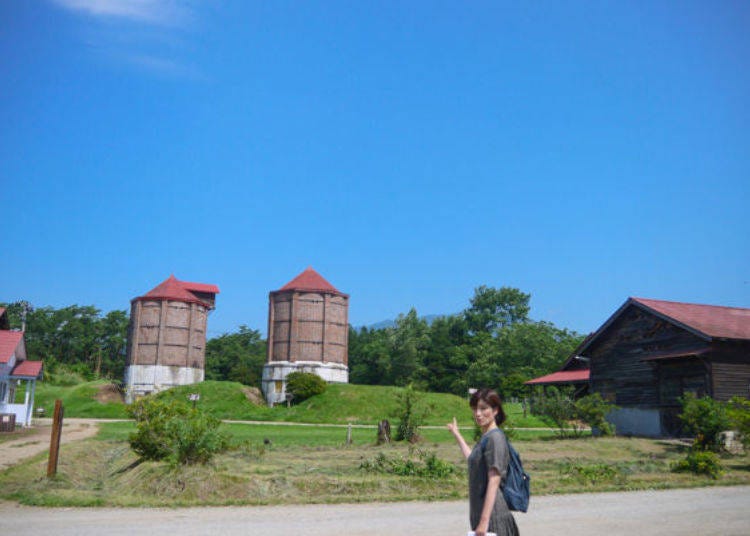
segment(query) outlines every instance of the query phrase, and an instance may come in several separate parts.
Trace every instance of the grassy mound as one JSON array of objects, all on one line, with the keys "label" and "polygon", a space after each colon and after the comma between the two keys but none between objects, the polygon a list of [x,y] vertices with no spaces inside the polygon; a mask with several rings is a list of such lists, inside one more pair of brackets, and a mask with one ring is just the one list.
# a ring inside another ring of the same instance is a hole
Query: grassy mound
[{"label": "grassy mound", "polygon": [[45,416],[52,417],[56,398],[62,400],[65,417],[105,418],[112,419],[120,419],[127,418],[126,407],[121,397],[112,395],[116,390],[113,383],[104,379],[71,386],[50,385],[46,383],[39,383],[36,388],[35,399],[36,409],[43,408]]},{"label": "grassy mound", "polygon": [[[176,387],[157,394],[159,398],[187,401],[191,394],[201,395],[196,405],[206,413],[223,420],[244,420],[344,424],[366,424],[373,425],[383,419],[393,420],[398,407],[398,394],[404,389],[399,387],[344,384],[330,384],[325,392],[289,408],[282,406],[271,408],[257,401],[249,387],[235,382],[206,381],[198,384]],[[127,418],[126,406],[121,399],[113,396],[111,383],[104,381],[94,381],[71,387],[51,386],[44,384],[38,386],[36,395],[37,407],[44,407],[47,415],[52,415],[55,398],[63,399],[66,417],[106,418]],[[470,427],[473,423],[470,409],[465,399],[451,394],[437,393],[424,393],[423,403],[431,408],[426,417],[425,425],[444,425],[455,416],[461,425]],[[544,427],[545,423],[534,417],[523,417],[520,405],[507,404],[506,409],[511,427]]]}]

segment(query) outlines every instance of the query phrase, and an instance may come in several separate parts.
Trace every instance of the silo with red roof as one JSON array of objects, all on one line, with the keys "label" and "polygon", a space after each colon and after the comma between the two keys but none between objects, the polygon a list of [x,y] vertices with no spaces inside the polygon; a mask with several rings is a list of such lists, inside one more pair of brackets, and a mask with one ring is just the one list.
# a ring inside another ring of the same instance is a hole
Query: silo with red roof
[{"label": "silo with red roof", "polygon": [[348,310],[349,296],[339,291],[312,268],[309,267],[278,290],[270,292],[269,297],[267,362],[263,371],[262,388],[268,404],[272,405],[286,401],[286,375],[295,371],[314,373],[331,383],[348,383]]},{"label": "silo with red roof", "polygon": [[215,296],[220,292],[216,285],[189,282],[178,280],[172,275],[149,292],[132,300],[125,372],[126,401],[130,403],[137,397],[176,386],[198,383],[204,380],[207,316],[215,306]]}]

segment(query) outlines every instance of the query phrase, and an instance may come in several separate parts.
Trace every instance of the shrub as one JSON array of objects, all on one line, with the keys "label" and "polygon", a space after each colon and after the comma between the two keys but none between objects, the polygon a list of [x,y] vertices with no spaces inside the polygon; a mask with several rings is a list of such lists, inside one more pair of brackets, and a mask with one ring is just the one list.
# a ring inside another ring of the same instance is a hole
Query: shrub
[{"label": "shrub", "polygon": [[565,391],[552,388],[546,394],[536,398],[532,406],[534,414],[540,415],[546,417],[551,420],[558,429],[557,432],[558,436],[564,437],[570,434],[577,436],[582,433],[582,428],[576,424],[577,412],[575,405],[569,393]]},{"label": "shrub", "polygon": [[191,410],[188,419],[171,419],[167,425],[167,433],[171,440],[171,458],[173,462],[186,465],[192,465],[198,463],[205,464],[217,453],[227,451],[229,444],[228,436],[218,431],[220,424],[219,420],[196,410]]},{"label": "shrub", "polygon": [[127,410],[136,423],[136,431],[130,434],[129,441],[131,447],[141,458],[149,460],[166,460],[173,464],[185,464],[206,463],[216,454],[227,450],[229,443],[226,435],[218,431],[221,421],[188,406],[186,403],[178,401],[167,402],[149,398],[144,398],[134,403]]},{"label": "shrub", "polygon": [[360,465],[360,469],[371,472],[385,473],[401,476],[412,476],[436,479],[446,478],[452,475],[456,472],[456,465],[438,458],[434,452],[428,452],[417,450],[417,459],[396,457],[389,457],[382,453],[378,454],[373,460],[365,460]]},{"label": "shrub", "polygon": [[398,408],[393,416],[400,420],[394,438],[397,441],[408,441],[414,443],[420,439],[418,429],[423,423],[428,413],[431,408],[424,404],[424,396],[413,388],[411,384],[397,395]]},{"label": "shrub", "polygon": [[672,471],[677,472],[691,472],[697,474],[703,474],[715,479],[719,477],[723,471],[717,454],[709,451],[691,450],[685,459],[674,463],[672,466]]},{"label": "shrub", "polygon": [[292,394],[295,402],[301,402],[311,397],[325,392],[328,384],[321,377],[313,373],[301,372],[292,372],[286,378],[287,383],[286,387],[286,391]]},{"label": "shrub", "polygon": [[594,432],[594,435],[600,435],[604,436],[613,435],[615,431],[613,426],[606,420],[606,415],[617,408],[603,399],[599,393],[595,393],[583,397],[576,401],[574,405],[577,418],[589,425]]},{"label": "shrub", "polygon": [[618,467],[604,463],[592,464],[569,463],[562,466],[560,470],[561,474],[575,480],[580,483],[584,484],[593,485],[605,482],[612,482],[618,480],[624,479],[624,476]]},{"label": "shrub", "polygon": [[130,434],[129,441],[132,450],[142,458],[148,460],[162,460],[168,458],[172,452],[167,430],[167,426],[170,420],[177,418],[185,418],[189,411],[188,406],[176,401],[167,402],[149,398],[144,398],[135,402],[127,408],[128,413],[136,421],[136,431]]},{"label": "shrub", "polygon": [[746,448],[750,448],[750,401],[742,397],[736,396],[730,399],[727,405],[727,414],[731,428],[739,432],[743,444]]},{"label": "shrub", "polygon": [[720,433],[730,428],[730,423],[726,405],[709,397],[697,398],[691,394],[687,394],[679,400],[682,405],[682,412],[679,417],[688,433],[694,434],[694,448],[700,450],[708,450],[717,451],[721,449]]}]

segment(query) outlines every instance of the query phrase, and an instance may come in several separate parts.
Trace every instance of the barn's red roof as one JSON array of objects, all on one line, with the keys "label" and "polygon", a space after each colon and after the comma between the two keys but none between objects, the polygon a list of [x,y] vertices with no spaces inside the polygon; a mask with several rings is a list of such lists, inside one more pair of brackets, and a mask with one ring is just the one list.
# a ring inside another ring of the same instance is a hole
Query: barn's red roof
[{"label": "barn's red roof", "polygon": [[525,382],[526,385],[553,384],[586,382],[589,381],[590,373],[590,369],[584,369],[582,370],[578,370],[560,371],[540,377]]},{"label": "barn's red roof", "polygon": [[38,378],[41,373],[43,365],[43,361],[32,361],[24,360],[13,369],[10,376],[13,377],[17,377]]},{"label": "barn's red roof", "polygon": [[135,298],[135,300],[170,300],[181,301],[191,303],[199,303],[208,306],[205,302],[190,291],[215,294],[219,292],[218,286],[207,284],[180,281],[170,274],[170,277],[142,296]]},{"label": "barn's red roof", "polygon": [[664,317],[698,334],[708,338],[735,339],[746,340],[750,339],[750,309],[742,308],[665,301],[660,300],[637,298],[633,298],[629,300],[660,316]]},{"label": "barn's red roof", "polygon": [[8,363],[12,355],[13,355],[23,338],[23,332],[17,331],[0,330],[0,363]]},{"label": "barn's red roof", "polygon": [[291,291],[307,291],[326,292],[336,294],[345,295],[339,291],[310,266],[276,292]]}]

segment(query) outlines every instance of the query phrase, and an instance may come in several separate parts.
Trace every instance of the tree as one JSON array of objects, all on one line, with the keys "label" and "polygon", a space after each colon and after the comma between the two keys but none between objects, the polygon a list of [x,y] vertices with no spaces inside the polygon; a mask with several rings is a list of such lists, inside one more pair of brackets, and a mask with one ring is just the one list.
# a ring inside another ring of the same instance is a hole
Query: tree
[{"label": "tree", "polygon": [[427,415],[432,408],[424,401],[424,394],[415,390],[412,384],[408,384],[397,396],[398,407],[394,414],[398,421],[397,431],[394,437],[395,441],[408,441],[412,443],[417,442],[420,438],[418,431],[420,426],[422,425]]},{"label": "tree", "polygon": [[390,333],[390,353],[391,361],[389,369],[390,373],[389,383],[393,385],[405,385],[420,380],[424,375],[423,363],[429,344],[429,331],[426,321],[418,317],[416,310],[412,308],[406,315],[400,315],[396,321],[396,325]]},{"label": "tree", "polygon": [[222,381],[234,381],[253,386],[261,386],[262,372],[266,357],[266,341],[262,340],[260,332],[249,328],[245,325],[240,325],[238,333],[225,333],[208,341],[206,345],[206,379]]},{"label": "tree", "polygon": [[392,376],[391,369],[392,362],[390,352],[389,331],[385,329],[374,329],[362,328],[358,331],[350,327],[349,336],[349,355],[350,381],[357,384],[380,385],[387,384]]},{"label": "tree", "polygon": [[[126,311],[112,311],[102,318],[100,310],[93,306],[72,305],[58,309],[47,307],[35,308],[27,306],[25,339],[28,359],[45,361],[45,375],[47,379],[64,376],[77,377],[81,380],[103,377],[121,378],[124,367],[124,353],[129,319]],[[20,330],[25,302],[17,302],[6,306],[11,327]]]},{"label": "tree", "polygon": [[486,332],[493,333],[500,328],[511,325],[515,323],[527,321],[530,308],[529,303],[531,295],[522,292],[518,289],[504,286],[499,289],[483,285],[476,288],[473,297],[470,301],[471,305],[464,313],[469,330],[474,333]]},{"label": "tree", "polygon": [[468,338],[468,332],[463,315],[442,316],[434,320],[429,329],[429,343],[424,355],[424,383],[430,391],[455,393],[460,394],[466,392],[466,382],[465,377],[468,366],[468,362],[460,350],[462,345],[466,343]]}]

